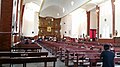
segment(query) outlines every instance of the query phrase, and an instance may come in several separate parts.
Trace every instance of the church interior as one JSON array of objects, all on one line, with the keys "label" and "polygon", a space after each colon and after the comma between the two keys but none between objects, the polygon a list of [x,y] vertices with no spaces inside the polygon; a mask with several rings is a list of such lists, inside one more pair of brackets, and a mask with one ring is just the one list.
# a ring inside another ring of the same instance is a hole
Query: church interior
[{"label": "church interior", "polygon": [[112,51],[115,55],[114,59],[114,63],[115,67],[120,67],[120,14],[120,8],[119,10],[120,4],[120,0],[0,0],[0,67],[102,67],[103,63],[102,64],[101,54],[103,50],[104,52],[104,45],[107,44],[110,46],[110,51]]}]

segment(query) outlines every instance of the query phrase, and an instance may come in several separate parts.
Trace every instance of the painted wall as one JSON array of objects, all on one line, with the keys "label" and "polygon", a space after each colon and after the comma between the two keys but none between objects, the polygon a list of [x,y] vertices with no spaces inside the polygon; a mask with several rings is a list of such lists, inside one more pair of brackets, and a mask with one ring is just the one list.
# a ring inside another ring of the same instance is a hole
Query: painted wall
[{"label": "painted wall", "polygon": [[[61,34],[61,38],[64,34],[64,36],[71,36],[72,24],[72,16],[70,15],[68,15],[66,16],[61,19],[61,24],[60,22],[61,28],[60,32]],[[66,33],[65,34],[65,32],[66,32]]]},{"label": "painted wall", "polygon": [[[68,36],[72,38],[77,38],[83,35],[84,33],[86,36],[87,32],[87,15],[85,10],[80,8],[76,10],[65,17],[64,16],[61,20],[61,34],[63,35],[64,33],[64,36]],[[67,32],[65,35],[64,32],[67,31]],[[65,23],[65,24],[64,25],[64,23]]]},{"label": "painted wall", "polygon": [[39,24],[37,17],[38,19],[38,15],[39,14],[35,13],[39,11],[39,6],[31,2],[32,3],[27,3],[25,6],[25,8],[23,17],[23,21],[22,30],[23,36],[32,37],[36,36],[38,32],[38,22]]},{"label": "painted wall", "polygon": [[94,9],[90,11],[90,29],[97,29],[97,14],[95,9]]},{"label": "painted wall", "polygon": [[110,39],[110,33],[112,36],[112,28],[113,30],[112,23],[113,25],[112,20],[113,22],[112,15],[112,9],[111,0],[108,1],[106,1],[106,2],[101,4],[100,6],[99,4],[100,8],[100,16],[99,21],[100,19],[99,23],[100,21],[99,26],[99,37],[101,33],[102,37],[99,38],[105,38]]},{"label": "painted wall", "polygon": [[19,0],[13,0],[13,7],[12,20],[12,32],[15,33],[16,33],[16,28],[17,24],[15,23],[17,23],[16,19],[18,18],[16,18],[17,14],[16,16],[17,6],[17,1]]},{"label": "painted wall", "polygon": [[39,25],[39,21],[38,12],[35,12],[34,15],[34,35],[38,35],[38,31],[39,31],[38,27]]},{"label": "painted wall", "polygon": [[118,34],[117,33],[117,37],[120,37],[120,8],[119,10],[120,6],[120,0],[116,0],[115,5],[115,30],[117,30]]},{"label": "painted wall", "polygon": [[87,33],[87,15],[85,10],[80,8],[71,13],[72,17],[72,28],[71,37],[74,38],[78,38],[84,34],[85,36]]},{"label": "painted wall", "polygon": [[21,0],[19,0],[18,7],[18,12],[17,23],[17,31],[15,32],[19,32],[19,28],[20,24],[19,26],[20,22],[20,6]]}]

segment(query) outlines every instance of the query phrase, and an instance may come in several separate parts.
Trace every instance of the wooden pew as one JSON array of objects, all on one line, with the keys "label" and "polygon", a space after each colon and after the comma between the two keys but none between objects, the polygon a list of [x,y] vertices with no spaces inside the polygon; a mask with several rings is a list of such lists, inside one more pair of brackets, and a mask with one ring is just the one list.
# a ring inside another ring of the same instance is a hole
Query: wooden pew
[{"label": "wooden pew", "polygon": [[[26,63],[30,63],[41,62],[45,62],[45,66],[43,67],[47,67],[47,62],[54,62],[53,65],[53,67],[55,67],[55,63],[57,59],[56,57],[46,57],[48,56],[48,52],[38,52],[40,53],[36,52],[0,52],[0,64],[5,64],[9,63],[10,65],[13,64],[23,64],[23,67],[26,67]],[[43,58],[43,56],[44,56],[44,57]]]},{"label": "wooden pew", "polygon": [[7,57],[0,57],[0,64],[23,64],[23,67],[26,67],[26,63],[31,63],[40,62],[44,62],[44,67],[47,67],[47,62],[53,62],[53,67],[55,67],[55,63],[57,60],[57,58],[55,57],[11,57],[13,58]]},{"label": "wooden pew", "polygon": [[[77,62],[79,58],[85,57],[91,55],[91,53],[98,53],[98,51],[93,50],[89,50],[83,49],[85,50],[67,50],[66,52],[65,61],[65,65],[68,66],[69,66],[69,62],[70,60],[74,62],[72,63],[78,64],[78,62]],[[72,60],[77,60],[75,61]],[[77,64],[77,66],[78,66],[78,65]]]},{"label": "wooden pew", "polygon": [[34,43],[30,43],[26,44],[22,42],[18,42],[20,43],[16,43],[13,47],[39,47],[39,46],[36,42]]},{"label": "wooden pew", "polygon": [[[70,54],[71,55],[75,52],[79,52],[77,53],[82,52],[84,52],[89,54],[89,52],[90,54],[92,50],[93,53],[97,53],[95,52],[100,53],[101,53],[103,49],[103,44],[97,43],[98,42],[92,43],[91,42],[89,43],[85,42],[87,43],[77,43],[79,44],[75,43],[75,45],[67,45],[63,43],[61,44],[62,43],[50,42],[49,41],[45,42],[43,40],[42,44],[44,45],[41,45],[45,47],[52,52],[56,51],[55,52],[57,53],[58,50],[56,48],[60,49],[59,50],[60,60],[62,60],[63,56],[66,57],[65,58],[65,65],[68,66],[69,64],[68,65],[69,60],[71,60]],[[96,62],[100,62],[101,60],[98,58],[89,58],[90,66],[93,67],[91,66],[96,64]],[[119,47],[117,50],[115,47],[115,52],[119,52],[120,51]],[[88,47],[86,48],[81,49],[82,46]],[[119,59],[120,58],[117,58],[118,60],[115,60],[115,62],[119,61]],[[66,51],[67,49],[69,52],[69,53],[65,53]],[[119,57],[120,57],[120,54],[117,53],[118,57]],[[67,55],[65,56],[64,56],[65,54]],[[55,48],[56,50],[54,50]]]},{"label": "wooden pew", "polygon": [[0,52],[0,57],[39,57],[43,56],[47,57],[48,56],[48,52],[38,52],[40,53],[36,52]]},{"label": "wooden pew", "polygon": [[41,52],[42,48],[43,47],[12,47],[11,50],[11,52]]},{"label": "wooden pew", "polygon": [[[83,63],[86,62],[87,59],[87,62],[89,62],[89,64],[87,65],[87,67],[89,66],[89,67],[95,67],[102,64],[97,64],[98,62],[102,62],[102,59],[100,59],[100,55],[101,53],[86,53],[86,54],[82,54],[82,53],[81,54],[77,54],[77,58],[76,61],[74,62],[74,67],[78,67],[78,63],[81,63],[81,62]],[[120,58],[119,57],[116,57],[114,58],[114,62],[115,64],[119,64],[120,63]],[[78,59],[81,58],[81,55],[82,57],[85,58],[85,59]],[[86,58],[88,58],[86,59]],[[84,57],[83,56],[84,56]],[[84,61],[83,61],[84,60]],[[85,66],[84,66],[85,67]]]},{"label": "wooden pew", "polygon": [[[100,59],[100,53],[96,53],[92,52],[94,53],[90,52],[92,53],[78,53],[77,52],[76,57],[73,61],[74,65],[74,67],[78,67],[78,63],[82,63],[80,64],[85,67],[86,66],[91,66],[89,67],[97,66],[93,64],[95,64],[99,61],[98,60],[96,61],[93,59]],[[88,64],[83,64],[85,63],[90,63]]]},{"label": "wooden pew", "polygon": [[59,43],[47,41],[42,41],[41,43],[41,47],[42,46],[46,49],[51,53],[56,56],[58,55],[60,49],[59,48],[60,44],[59,46]]}]

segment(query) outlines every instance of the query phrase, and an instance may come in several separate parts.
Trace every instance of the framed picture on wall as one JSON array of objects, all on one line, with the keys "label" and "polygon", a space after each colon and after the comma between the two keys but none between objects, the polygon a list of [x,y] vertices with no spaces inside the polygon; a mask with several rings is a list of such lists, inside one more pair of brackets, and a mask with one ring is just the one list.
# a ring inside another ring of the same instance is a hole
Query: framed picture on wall
[{"label": "framed picture on wall", "polygon": [[49,25],[47,28],[47,32],[51,32],[51,27]]}]

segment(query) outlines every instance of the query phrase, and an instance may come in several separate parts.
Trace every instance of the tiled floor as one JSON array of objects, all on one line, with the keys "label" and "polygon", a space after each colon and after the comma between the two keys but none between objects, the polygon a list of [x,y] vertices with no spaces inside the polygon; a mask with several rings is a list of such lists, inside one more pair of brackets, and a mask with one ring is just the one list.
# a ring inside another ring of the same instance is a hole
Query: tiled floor
[{"label": "tiled floor", "polygon": [[[44,63],[27,63],[27,67],[44,67]],[[56,63],[56,66],[54,67],[66,67],[65,64],[58,59]],[[14,64],[13,67],[22,67],[22,64]],[[48,67],[52,67],[52,62],[47,63],[48,65]],[[46,52],[47,51],[48,52],[46,49],[42,48],[42,52]],[[8,63],[7,65],[5,65],[7,64],[3,65],[3,67],[9,67]],[[53,56],[50,52],[48,55],[49,56]],[[120,67],[120,65],[115,65],[115,67]],[[74,66],[69,66],[72,67]]]}]

